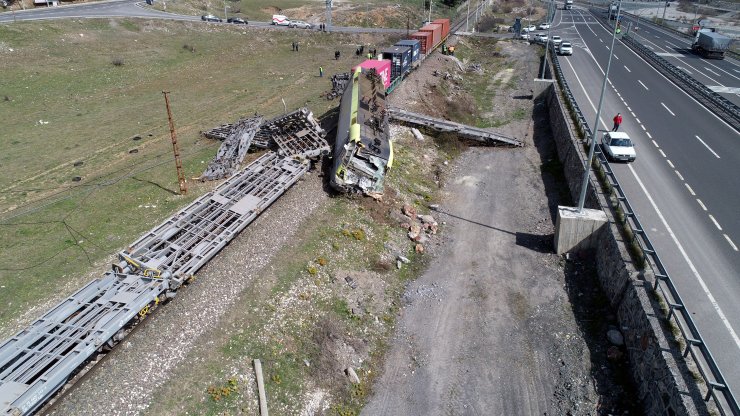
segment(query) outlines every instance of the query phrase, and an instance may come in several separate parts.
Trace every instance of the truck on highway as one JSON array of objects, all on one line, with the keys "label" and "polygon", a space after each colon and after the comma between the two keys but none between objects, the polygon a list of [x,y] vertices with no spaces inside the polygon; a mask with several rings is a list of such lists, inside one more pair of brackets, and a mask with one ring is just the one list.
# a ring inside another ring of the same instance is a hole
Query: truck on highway
[{"label": "truck on highway", "polygon": [[573,4],[573,0],[565,0],[564,7],[563,5],[564,10],[568,10],[572,9]]},{"label": "truck on highway", "polygon": [[697,31],[691,47],[693,51],[701,55],[706,58],[724,59],[724,54],[730,47],[732,39],[728,37],[715,32],[714,29],[702,28]]}]

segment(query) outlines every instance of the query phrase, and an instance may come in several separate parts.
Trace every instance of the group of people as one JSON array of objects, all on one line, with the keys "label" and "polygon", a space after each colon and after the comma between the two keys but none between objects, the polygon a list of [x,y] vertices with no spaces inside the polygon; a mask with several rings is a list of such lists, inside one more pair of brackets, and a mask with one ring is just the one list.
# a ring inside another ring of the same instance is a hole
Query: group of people
[{"label": "group of people", "polygon": [[[368,50],[367,58],[370,59],[374,58],[377,56],[377,52],[375,48]],[[364,55],[364,52],[365,48],[363,44],[356,49],[356,56],[360,57]]]},{"label": "group of people", "polygon": [[299,46],[298,42],[294,42],[296,41],[292,42],[292,49],[293,51],[297,51],[299,50]]}]

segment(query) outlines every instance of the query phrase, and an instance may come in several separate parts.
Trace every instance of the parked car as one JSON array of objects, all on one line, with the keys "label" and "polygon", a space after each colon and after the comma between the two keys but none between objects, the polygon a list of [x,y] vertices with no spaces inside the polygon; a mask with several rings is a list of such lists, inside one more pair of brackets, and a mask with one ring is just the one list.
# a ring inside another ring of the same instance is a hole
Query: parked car
[{"label": "parked car", "polygon": [[201,17],[201,20],[208,22],[220,22],[224,21],[220,18],[214,15],[210,14],[206,15],[202,15]]},{"label": "parked car", "polygon": [[538,28],[540,30],[546,30],[550,28],[550,24],[546,23],[541,23]]},{"label": "parked car", "polygon": [[522,32],[531,32],[537,30],[536,26],[532,25],[530,25],[522,28]]},{"label": "parked car", "polygon": [[572,55],[573,52],[571,43],[566,41],[562,41],[564,42],[561,42],[557,49],[558,54],[563,55]]},{"label": "parked car", "polygon": [[636,154],[634,145],[627,134],[622,132],[606,132],[602,138],[602,147],[608,160],[630,162],[636,160]]},{"label": "parked car", "polygon": [[557,47],[562,42],[562,38],[561,37],[557,35],[553,35],[551,38],[551,42]]},{"label": "parked car", "polygon": [[292,28],[311,29],[312,25],[306,22],[298,20],[292,20],[288,26]]},{"label": "parked car", "polygon": [[239,24],[247,24],[247,20],[246,22],[244,19],[237,17],[230,17],[232,18],[228,18],[227,21],[228,23]]}]

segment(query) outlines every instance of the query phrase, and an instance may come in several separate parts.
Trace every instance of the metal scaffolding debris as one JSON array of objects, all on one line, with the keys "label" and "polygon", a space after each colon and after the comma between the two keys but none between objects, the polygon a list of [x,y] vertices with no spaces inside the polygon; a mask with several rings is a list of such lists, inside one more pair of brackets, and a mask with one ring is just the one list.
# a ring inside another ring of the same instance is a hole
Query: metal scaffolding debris
[{"label": "metal scaffolding debris", "polygon": [[[263,120],[263,116],[256,116],[251,118],[241,119],[232,125],[229,125],[229,131],[213,160],[209,164],[205,171],[200,178],[203,180],[215,180],[224,178],[229,176],[238,169],[244,158],[259,127]],[[223,128],[218,134],[222,134]]]},{"label": "metal scaffolding debris", "polygon": [[305,107],[290,113],[276,117],[262,125],[255,138],[255,143],[259,141],[263,142],[274,143],[279,154],[286,157],[315,158],[329,153],[330,148],[325,139],[326,133],[314,118],[312,112]]},{"label": "metal scaffolding debris", "polygon": [[445,132],[454,132],[463,137],[489,145],[497,145],[506,144],[520,147],[524,144],[518,139],[494,132],[457,123],[442,119],[435,118],[421,114],[411,112],[397,108],[389,108],[388,111],[391,119],[392,119],[419,126],[426,127]]},{"label": "metal scaffolding debris", "polygon": [[[266,124],[273,137],[262,136],[277,147],[279,152],[269,151],[232,176],[213,191],[204,195],[140,238],[119,254],[119,262],[113,265],[113,270],[92,281],[23,330],[0,345],[0,415],[28,415],[38,410],[97,355],[113,347],[124,338],[131,328],[148,314],[151,309],[175,295],[175,291],[309,170],[309,163],[305,158],[325,153],[328,149],[321,130],[309,111],[302,111],[279,117]],[[242,158],[262,117],[241,120],[229,128],[228,136],[238,137],[238,150],[231,146],[223,154]],[[223,133],[227,128],[221,125],[219,132]]]}]

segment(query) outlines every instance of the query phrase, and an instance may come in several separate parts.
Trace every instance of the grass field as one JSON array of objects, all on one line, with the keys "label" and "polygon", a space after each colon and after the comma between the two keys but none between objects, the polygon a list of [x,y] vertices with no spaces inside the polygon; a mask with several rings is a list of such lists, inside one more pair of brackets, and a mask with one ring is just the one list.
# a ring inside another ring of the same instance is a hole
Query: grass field
[{"label": "grass field", "polygon": [[[337,105],[318,96],[330,88],[329,78],[318,78],[318,66],[323,66],[327,75],[346,70],[356,62],[353,53],[357,40],[350,37],[306,32],[297,40],[294,33],[195,23],[103,19],[93,20],[23,23],[0,26],[0,58],[3,80],[0,84],[0,108],[5,120],[0,138],[0,166],[5,174],[0,177],[0,305],[0,326],[8,336],[8,323],[29,308],[67,288],[67,292],[89,278],[85,274],[109,269],[105,264],[118,250],[214,185],[191,181],[188,196],[179,196],[162,90],[170,90],[172,109],[187,178],[198,177],[220,144],[200,137],[199,131],[257,112],[271,117],[283,111],[282,98],[289,110],[307,104],[318,116]],[[299,40],[301,51],[292,53],[290,43]],[[336,48],[344,52],[338,62],[332,58]]]}]

